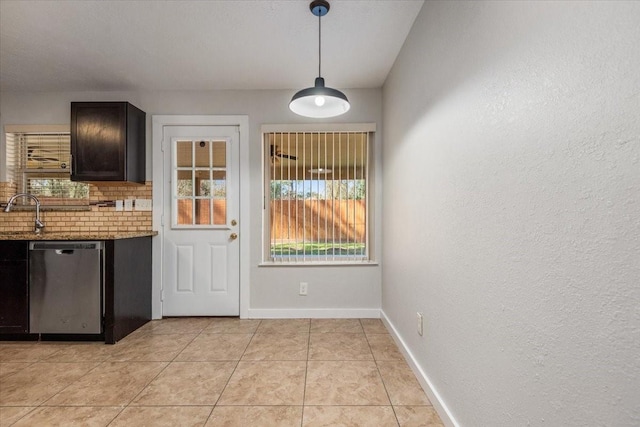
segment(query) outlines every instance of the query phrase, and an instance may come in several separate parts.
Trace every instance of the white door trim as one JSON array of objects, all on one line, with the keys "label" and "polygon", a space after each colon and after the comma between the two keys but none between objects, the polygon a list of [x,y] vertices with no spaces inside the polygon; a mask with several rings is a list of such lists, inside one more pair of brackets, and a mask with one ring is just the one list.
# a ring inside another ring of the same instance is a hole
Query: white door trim
[{"label": "white door trim", "polygon": [[240,243],[240,318],[248,318],[250,299],[250,267],[249,263],[250,255],[250,225],[249,192],[250,188],[249,171],[249,121],[247,115],[152,115],[152,127],[153,215],[152,222],[153,230],[158,230],[159,236],[153,239],[153,251],[152,260],[153,264],[152,287],[152,319],[158,319],[162,317],[162,271],[163,249],[162,245],[163,239],[161,226],[164,202],[163,179],[163,154],[162,150],[163,126],[238,126],[240,133],[239,179],[240,191],[239,237]]}]

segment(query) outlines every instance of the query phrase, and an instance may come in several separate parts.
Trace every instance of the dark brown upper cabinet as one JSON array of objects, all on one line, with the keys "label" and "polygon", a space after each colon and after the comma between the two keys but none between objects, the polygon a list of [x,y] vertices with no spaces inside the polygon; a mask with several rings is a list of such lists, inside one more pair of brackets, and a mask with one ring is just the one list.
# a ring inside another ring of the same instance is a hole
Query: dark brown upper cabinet
[{"label": "dark brown upper cabinet", "polygon": [[127,102],[71,102],[71,146],[72,162],[71,181],[124,181],[138,183],[145,183],[146,113]]}]

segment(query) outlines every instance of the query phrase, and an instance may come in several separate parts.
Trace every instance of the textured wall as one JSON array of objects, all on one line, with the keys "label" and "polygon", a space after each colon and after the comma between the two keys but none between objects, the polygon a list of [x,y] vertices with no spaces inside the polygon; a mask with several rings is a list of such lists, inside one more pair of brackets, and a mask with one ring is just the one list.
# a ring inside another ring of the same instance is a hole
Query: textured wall
[{"label": "textured wall", "polygon": [[[384,151],[383,309],[460,426],[640,426],[640,57],[640,2],[426,2],[383,89]],[[425,337],[416,335],[415,312],[425,313]]]}]

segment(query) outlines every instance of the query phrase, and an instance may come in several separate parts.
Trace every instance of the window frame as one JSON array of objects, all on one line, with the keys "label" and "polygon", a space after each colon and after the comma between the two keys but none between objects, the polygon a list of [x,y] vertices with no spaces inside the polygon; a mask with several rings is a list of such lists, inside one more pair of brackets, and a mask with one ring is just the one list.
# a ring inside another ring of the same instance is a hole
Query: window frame
[{"label": "window frame", "polygon": [[[327,123],[321,124],[281,125],[277,124],[261,125],[262,160],[262,189],[263,193],[262,220],[262,252],[260,266],[265,267],[279,266],[296,267],[377,265],[374,237],[375,233],[375,222],[376,212],[375,189],[376,176],[379,172],[375,166],[376,146],[375,142],[376,134],[376,123],[342,123],[334,124]],[[367,143],[365,213],[366,217],[365,236],[365,245],[366,255],[362,260],[348,258],[343,260],[337,259],[298,259],[294,261],[283,260],[274,260],[271,256],[271,178],[269,170],[271,166],[271,154],[267,142],[268,135],[274,133],[335,133],[360,132],[368,134]]]},{"label": "window frame", "polygon": [[[71,153],[69,155],[68,168],[27,168],[24,159],[20,158],[24,151],[23,147],[17,147],[22,144],[14,139],[20,135],[28,135],[35,137],[48,134],[55,135],[64,135],[70,137],[70,130],[68,125],[4,125],[6,181],[15,185],[16,193],[30,193],[28,183],[30,179],[62,179],[71,182]],[[57,202],[52,202],[51,198],[38,196],[43,207],[50,210],[63,209],[69,207],[90,207],[90,190],[87,183],[78,183],[87,185],[86,197],[80,198],[68,198],[64,197],[54,198]],[[31,200],[23,198],[16,201],[18,206],[31,206]],[[69,153],[72,148],[69,139]]]}]

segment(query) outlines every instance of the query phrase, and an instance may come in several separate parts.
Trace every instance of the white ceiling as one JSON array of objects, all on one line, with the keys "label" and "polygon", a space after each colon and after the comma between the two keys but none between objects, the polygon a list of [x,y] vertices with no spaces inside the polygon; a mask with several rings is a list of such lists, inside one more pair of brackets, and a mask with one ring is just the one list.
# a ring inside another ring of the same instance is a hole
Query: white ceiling
[{"label": "white ceiling", "polygon": [[[230,0],[193,1],[140,0],[116,1],[73,0],[69,1],[0,0],[0,91],[88,91],[271,89],[299,89],[313,85],[318,65],[318,18],[312,15],[307,0],[254,1]],[[374,88],[381,87],[422,5],[423,0],[332,0],[330,13],[322,19],[322,74],[328,86],[339,88]]]}]

